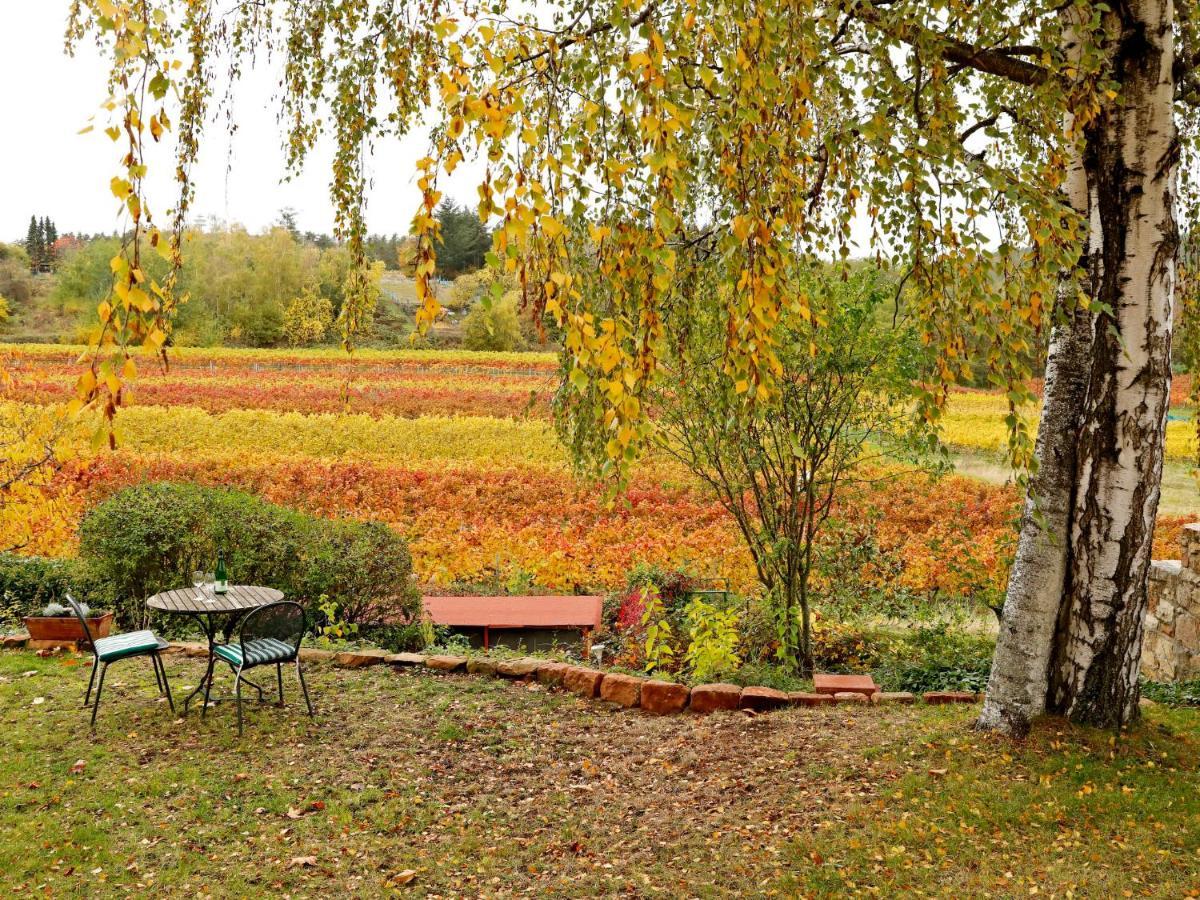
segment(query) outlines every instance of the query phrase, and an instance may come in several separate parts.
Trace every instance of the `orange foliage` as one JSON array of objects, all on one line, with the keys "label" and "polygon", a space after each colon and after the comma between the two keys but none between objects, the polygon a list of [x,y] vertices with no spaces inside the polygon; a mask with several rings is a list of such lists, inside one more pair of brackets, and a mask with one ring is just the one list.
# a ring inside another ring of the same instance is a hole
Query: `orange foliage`
[{"label": "orange foliage", "polygon": [[[50,493],[58,502],[42,525],[47,538],[28,551],[60,555],[74,553],[74,538],[63,539],[63,525],[76,523],[85,508],[122,487],[145,480],[183,480],[248,489],[272,501],[302,508],[319,515],[368,518],[386,522],[410,539],[418,577],[434,583],[500,580],[522,575],[550,589],[611,588],[621,584],[627,571],[639,561],[688,566],[701,575],[728,578],[737,589],[754,589],[754,570],[734,525],[722,508],[695,488],[643,475],[635,478],[627,496],[606,507],[596,490],[565,473],[530,467],[470,466],[425,469],[358,462],[290,458],[276,454],[212,454],[195,458],[126,452],[70,461],[56,478]],[[885,481],[860,496],[849,499],[840,512],[851,520],[873,518],[879,547],[903,561],[902,583],[913,591],[974,592],[981,581],[1002,587],[1016,503],[1013,492],[955,476],[933,481],[910,477]]]}]

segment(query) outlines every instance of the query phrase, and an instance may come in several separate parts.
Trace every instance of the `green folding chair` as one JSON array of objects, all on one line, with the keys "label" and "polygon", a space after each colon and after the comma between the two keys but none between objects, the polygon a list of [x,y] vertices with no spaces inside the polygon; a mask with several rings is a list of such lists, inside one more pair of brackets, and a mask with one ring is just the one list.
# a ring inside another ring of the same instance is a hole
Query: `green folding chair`
[{"label": "green folding chair", "polygon": [[[110,664],[119,660],[147,656],[151,659],[159,690],[159,696],[166,695],[172,712],[174,712],[173,699],[160,653],[169,647],[169,643],[148,630],[131,632],[100,638],[93,638],[83,610],[71,595],[67,593],[66,600],[81,623],[85,637],[94,654],[94,660],[85,699],[84,707],[92,705],[91,727],[94,728],[107,669]],[[94,703],[91,698],[98,668],[100,672],[99,682],[96,686]]]}]

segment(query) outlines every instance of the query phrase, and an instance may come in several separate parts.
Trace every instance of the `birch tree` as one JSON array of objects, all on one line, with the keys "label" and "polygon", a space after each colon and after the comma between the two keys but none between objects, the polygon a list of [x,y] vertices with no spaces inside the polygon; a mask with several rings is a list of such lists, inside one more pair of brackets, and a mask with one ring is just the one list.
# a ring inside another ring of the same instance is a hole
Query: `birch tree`
[{"label": "birch tree", "polygon": [[[178,229],[190,200],[189,166],[198,152],[218,68],[235,76],[270,47],[282,59],[281,106],[290,165],[299,167],[320,133],[336,145],[331,185],[339,232],[362,264],[366,149],[378,138],[435,121],[429,154],[417,166],[422,202],[413,219],[421,326],[434,318],[439,180],[470,156],[486,160],[477,213],[496,225],[491,263],[517,278],[527,304],[565,330],[567,380],[591,400],[576,407],[606,435],[600,474],[620,478],[655,433],[647,405],[670,334],[664,314],[696,266],[712,267],[723,279],[724,375],[749,405],[779,396],[779,325],[784,313],[819,324],[805,294],[777,276],[806,262],[848,259],[863,249],[897,273],[902,301],[932,353],[918,414],[935,423],[950,389],[982,361],[1010,401],[1011,460],[1031,472],[1030,497],[981,726],[1017,733],[1045,709],[1097,724],[1121,725],[1137,715],[1136,674],[1167,403],[1179,175],[1190,171],[1200,49],[1194,0],[971,2],[967,0],[634,0],[460,3],[453,0],[74,1],[69,38],[99,40],[113,60],[104,126],[124,153],[112,186],[132,235],[114,262],[113,298],[101,306],[92,365],[80,378],[78,403],[116,414],[137,346],[162,351],[176,304],[172,281],[147,282],[138,254],[150,245],[179,265]],[[180,198],[160,226],[145,177],[156,142],[175,130]],[[1052,328],[1043,428],[1036,448],[1016,412],[1030,400],[1028,351]],[[348,344],[360,322],[352,301],[341,322]]]}]

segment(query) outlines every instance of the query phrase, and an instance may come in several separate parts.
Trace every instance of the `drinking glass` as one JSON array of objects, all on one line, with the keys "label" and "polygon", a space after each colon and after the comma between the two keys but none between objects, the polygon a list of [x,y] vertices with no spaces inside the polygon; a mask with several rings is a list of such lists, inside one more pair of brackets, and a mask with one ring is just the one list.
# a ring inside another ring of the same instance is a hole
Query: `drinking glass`
[{"label": "drinking glass", "polygon": [[196,588],[201,591],[201,598],[206,602],[213,602],[214,596],[213,590],[214,584],[214,577],[213,573],[205,571],[197,571],[193,573],[193,583]]}]

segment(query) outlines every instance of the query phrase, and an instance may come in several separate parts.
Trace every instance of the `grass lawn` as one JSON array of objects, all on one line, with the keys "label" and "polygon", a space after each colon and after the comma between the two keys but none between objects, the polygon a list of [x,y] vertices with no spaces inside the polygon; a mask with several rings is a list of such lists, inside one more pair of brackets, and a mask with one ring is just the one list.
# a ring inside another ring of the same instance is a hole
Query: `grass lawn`
[{"label": "grass lawn", "polygon": [[[797,710],[768,715],[650,718],[532,687],[481,678],[309,667],[318,719],[307,719],[293,680],[284,680],[290,706],[250,708],[245,739],[238,743],[232,706],[177,721],[154,699],[153,675],[145,660],[118,663],[111,671],[94,741],[80,705],[88,671],[75,660],[0,652],[0,894],[91,895],[221,896],[540,895],[894,895],[905,892],[950,896],[1200,896],[1200,714],[1154,707],[1138,730],[1122,739],[1049,722],[1020,746],[976,735],[968,729],[975,707]],[[178,697],[201,675],[200,662],[171,655],[166,662]]]}]

